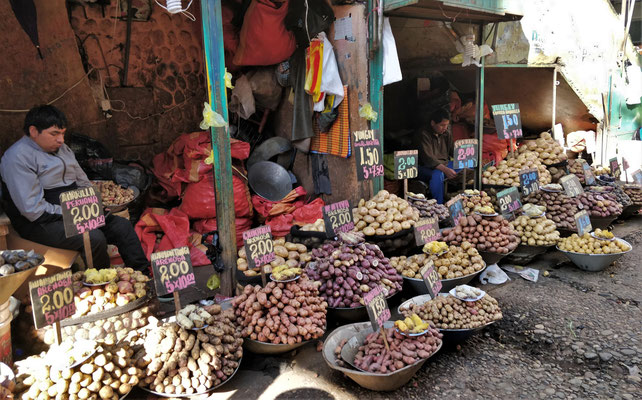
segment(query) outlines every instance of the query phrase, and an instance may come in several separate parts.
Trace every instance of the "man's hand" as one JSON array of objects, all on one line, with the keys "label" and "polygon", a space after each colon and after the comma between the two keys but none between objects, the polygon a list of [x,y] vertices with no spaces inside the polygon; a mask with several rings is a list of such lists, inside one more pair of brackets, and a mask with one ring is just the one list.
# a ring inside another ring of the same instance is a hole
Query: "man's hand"
[{"label": "man's hand", "polygon": [[457,174],[454,170],[446,166],[446,165],[441,164],[437,166],[437,169],[443,172],[445,175],[447,179],[451,179],[455,177]]}]

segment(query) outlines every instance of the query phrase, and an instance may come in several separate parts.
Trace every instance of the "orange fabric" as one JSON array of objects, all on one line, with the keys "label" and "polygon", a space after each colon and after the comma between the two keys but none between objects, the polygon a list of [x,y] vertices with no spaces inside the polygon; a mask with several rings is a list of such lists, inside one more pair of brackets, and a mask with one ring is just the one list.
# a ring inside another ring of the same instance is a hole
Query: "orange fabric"
[{"label": "orange fabric", "polygon": [[310,42],[310,46],[305,50],[306,60],[306,76],[304,90],[310,95],[311,95],[315,103],[321,100],[321,93],[320,89],[322,76],[323,58],[323,50],[324,44],[323,40],[316,38]]},{"label": "orange fabric", "polygon": [[343,100],[338,107],[338,117],[332,125],[327,133],[321,133],[318,126],[316,119],[313,122],[313,130],[316,135],[311,138],[310,151],[316,153],[328,154],[348,158],[351,154],[351,143],[349,119],[349,108],[348,87],[344,85],[344,96]]}]

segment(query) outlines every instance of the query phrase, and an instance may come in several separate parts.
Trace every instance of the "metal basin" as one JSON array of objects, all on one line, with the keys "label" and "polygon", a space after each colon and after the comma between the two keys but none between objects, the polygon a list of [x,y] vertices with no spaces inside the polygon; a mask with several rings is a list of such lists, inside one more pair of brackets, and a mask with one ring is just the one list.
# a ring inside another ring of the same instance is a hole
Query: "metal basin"
[{"label": "metal basin", "polygon": [[[341,372],[361,386],[367,389],[375,391],[391,391],[399,388],[406,384],[424,364],[428,359],[421,360],[414,364],[388,374],[375,374],[356,370],[339,366],[336,363],[336,357],[334,353],[335,348],[340,344],[343,339],[349,339],[355,336],[364,336],[372,332],[372,326],[370,322],[362,322],[343,326],[336,329],[328,336],[324,343],[322,354],[325,361],[330,368]],[[441,347],[440,346],[433,355],[437,353]]]},{"label": "metal basin", "polygon": [[543,254],[547,251],[550,246],[536,246],[522,245],[520,244],[513,252],[507,255],[506,260],[510,262],[521,264],[527,264],[531,262],[537,255]]},{"label": "metal basin", "polygon": [[636,214],[642,209],[642,205],[638,204],[638,205],[633,204],[624,208],[622,214],[617,218],[621,219],[625,219],[630,217]]},{"label": "metal basin", "polygon": [[616,240],[626,243],[630,248],[628,251],[619,253],[609,254],[585,254],[561,250],[557,246],[556,249],[563,253],[579,268],[586,271],[595,272],[601,271],[607,268],[608,266],[621,257],[632,250],[631,244],[622,239],[618,238]]},{"label": "metal basin", "polygon": [[[359,306],[361,307],[347,308],[337,308],[327,307],[327,318],[344,322],[354,322],[365,321],[369,319],[369,315],[365,306]],[[398,291],[386,298],[388,303],[402,291]]]},{"label": "metal basin", "polygon": [[275,344],[263,342],[246,338],[244,338],[244,348],[249,351],[256,354],[274,355],[281,354],[288,352],[303,346],[311,341],[304,341],[290,345],[288,344]]},{"label": "metal basin", "polygon": [[606,229],[617,219],[619,215],[615,215],[617,216],[603,217],[590,217],[591,225],[592,229]]},{"label": "metal basin", "polygon": [[277,202],[281,200],[292,191],[292,184],[290,176],[287,170],[280,165],[276,163],[268,161],[260,161],[250,167],[248,173],[249,186],[260,196],[270,201]]},{"label": "metal basin", "polygon": [[508,253],[503,254],[484,251],[479,251],[478,249],[478,252],[486,264],[486,265],[490,265],[498,263],[499,261],[510,254],[511,254],[515,251],[514,250]]},{"label": "metal basin", "polygon": [[[440,292],[447,292],[458,285],[467,284],[484,271],[486,267],[483,268],[483,269],[477,272],[462,277],[449,279],[441,279],[442,287]],[[416,292],[420,294],[428,294],[428,290],[423,280],[423,279],[403,277],[404,281],[408,283],[412,288]]]}]

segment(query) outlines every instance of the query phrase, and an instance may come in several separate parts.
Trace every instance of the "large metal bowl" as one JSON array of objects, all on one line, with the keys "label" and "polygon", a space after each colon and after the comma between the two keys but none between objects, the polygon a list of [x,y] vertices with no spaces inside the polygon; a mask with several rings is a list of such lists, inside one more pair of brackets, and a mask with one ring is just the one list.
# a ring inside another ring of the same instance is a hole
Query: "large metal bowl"
[{"label": "large metal bowl", "polygon": [[642,209],[642,205],[640,204],[633,204],[624,208],[622,212],[618,218],[621,219],[625,219],[630,217],[636,214]]},{"label": "large metal bowl", "polygon": [[[327,364],[330,368],[341,372],[361,386],[367,389],[375,391],[391,391],[399,388],[406,384],[424,364],[429,359],[424,359],[414,364],[388,374],[375,374],[342,367],[336,364],[336,357],[334,353],[335,348],[340,344],[343,339],[349,339],[355,336],[362,335],[366,335],[372,331],[372,326],[370,322],[362,322],[339,327],[328,336],[324,343],[322,355]],[[439,348],[433,355],[437,353],[441,347]]]},{"label": "large metal bowl", "polygon": [[504,254],[496,253],[485,251],[479,251],[478,249],[478,252],[486,264],[486,265],[490,265],[498,263],[499,261],[513,252],[514,252],[514,250],[508,253]]},{"label": "large metal bowl", "polygon": [[[439,292],[447,292],[458,285],[467,284],[484,271],[486,267],[483,268],[483,269],[477,272],[462,277],[449,279],[441,279],[442,287]],[[412,288],[416,292],[420,294],[428,294],[428,290],[423,280],[424,279],[413,278],[409,278],[404,276],[403,278]]]},{"label": "large metal bowl", "polygon": [[273,355],[282,354],[296,349],[305,345],[311,341],[304,341],[290,345],[288,344],[275,344],[263,342],[246,338],[244,338],[244,345],[245,349],[251,352],[256,354]]},{"label": "large metal bowl", "polygon": [[[347,308],[337,308],[327,307],[327,318],[344,322],[356,322],[368,320],[369,316],[367,310],[365,306],[359,306],[361,307]],[[385,299],[389,302],[402,291],[398,291]]]},{"label": "large metal bowl", "polygon": [[507,261],[519,264],[527,264],[531,262],[537,255],[544,254],[551,246],[536,246],[522,245],[520,244],[514,251],[506,256]]},{"label": "large metal bowl", "polygon": [[624,240],[619,238],[615,239],[621,241],[629,245],[630,249],[625,252],[610,254],[585,254],[561,250],[557,245],[556,249],[563,253],[579,268],[586,271],[595,272],[601,271],[608,267],[612,263],[624,255],[632,250],[631,244]]},{"label": "large metal bowl", "polygon": [[606,217],[596,217],[590,216],[591,226],[594,229],[606,229],[620,216],[618,215],[614,216]]}]

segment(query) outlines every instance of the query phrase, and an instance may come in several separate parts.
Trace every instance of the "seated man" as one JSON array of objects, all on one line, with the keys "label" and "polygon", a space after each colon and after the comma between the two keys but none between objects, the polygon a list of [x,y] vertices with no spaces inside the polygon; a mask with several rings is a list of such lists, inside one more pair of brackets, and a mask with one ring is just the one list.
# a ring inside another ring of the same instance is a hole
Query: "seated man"
[{"label": "seated man", "polygon": [[418,143],[420,161],[418,178],[428,184],[433,198],[437,200],[439,204],[443,204],[444,200],[444,180],[454,178],[457,173],[452,168],[454,164],[450,160],[454,152],[452,134],[449,129],[450,119],[447,111],[443,109],[438,109],[430,116],[430,125],[428,129],[422,130],[418,136],[419,144]]},{"label": "seated man", "polygon": [[[60,193],[81,187],[89,187],[91,183],[79,165],[72,151],[64,142],[67,121],[63,113],[53,106],[41,105],[31,109],[25,118],[24,129],[25,136],[12,145],[3,155],[0,166],[0,172],[3,182],[3,195],[7,213],[13,226],[22,237],[35,242],[54,247],[79,251],[84,256],[82,234],[66,238],[59,199]],[[143,251],[139,240],[130,222],[124,218],[110,215],[106,217],[106,226],[90,231],[91,248],[94,268],[106,268],[111,265],[107,251],[107,243],[115,244],[118,248],[123,260],[127,266],[146,272],[149,264]]]}]

